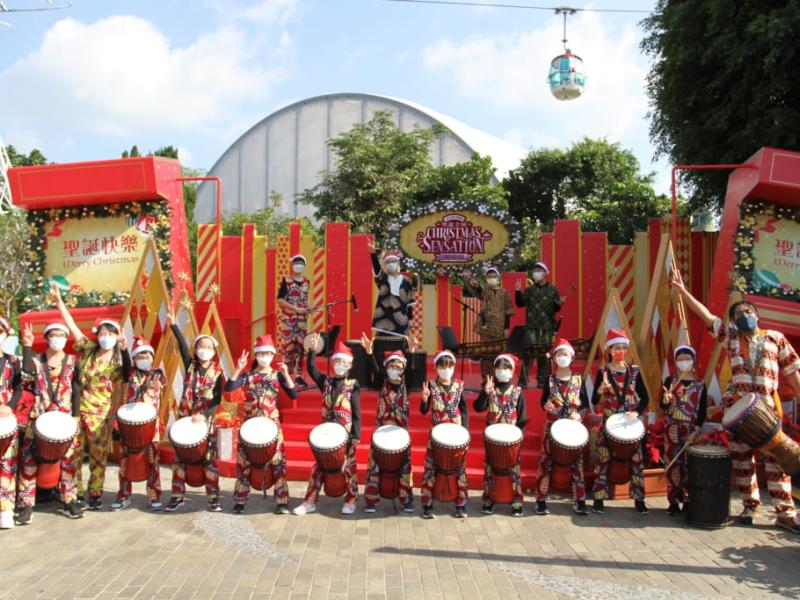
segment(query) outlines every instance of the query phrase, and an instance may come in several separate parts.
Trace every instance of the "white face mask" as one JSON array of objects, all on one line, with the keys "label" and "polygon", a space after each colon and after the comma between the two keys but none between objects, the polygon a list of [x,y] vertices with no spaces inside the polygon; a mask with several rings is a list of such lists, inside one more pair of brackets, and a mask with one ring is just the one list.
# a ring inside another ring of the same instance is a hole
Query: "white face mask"
[{"label": "white face mask", "polygon": [[439,378],[444,381],[450,381],[454,373],[454,367],[449,367],[445,368],[438,368],[437,371]]},{"label": "white face mask", "polygon": [[495,369],[495,377],[499,383],[505,383],[510,381],[513,375],[513,370],[507,369],[503,369],[497,368],[499,369]]},{"label": "white face mask", "polygon": [[545,276],[545,273],[541,271],[534,271],[532,275],[533,279],[538,282],[543,280]]},{"label": "white face mask", "polygon": [[395,274],[399,272],[400,268],[400,266],[398,262],[391,262],[386,264],[386,268],[387,272],[391,274]]},{"label": "white face mask", "polygon": [[349,371],[350,367],[350,365],[344,364],[337,364],[333,366],[334,370],[334,373],[338,376],[344,376]]},{"label": "white face mask", "polygon": [[147,359],[143,358],[135,361],[136,366],[138,370],[145,371],[149,371],[153,363],[152,359]]},{"label": "white face mask", "polygon": [[196,355],[199,360],[204,362],[212,359],[215,355],[215,351],[211,349],[206,348],[196,349]]},{"label": "white face mask", "polygon": [[499,285],[499,279],[495,277],[491,277],[486,279],[487,283],[490,287],[498,287]]},{"label": "white face mask", "polygon": [[566,368],[570,365],[572,361],[572,357],[567,355],[560,355],[555,357],[555,361],[558,366],[562,368]]},{"label": "white face mask", "polygon": [[396,368],[387,368],[387,375],[390,381],[399,381],[403,373],[402,369]]},{"label": "white face mask", "polygon": [[58,352],[64,349],[66,345],[67,341],[67,337],[56,336],[58,337],[50,337],[48,340],[48,345],[51,350]]},{"label": "white face mask", "polygon": [[305,265],[301,263],[294,263],[292,267],[293,271],[295,274],[299,274],[303,272],[305,268]]},{"label": "white face mask", "polygon": [[270,366],[273,360],[274,356],[271,354],[260,355],[256,356],[257,364],[261,367],[266,367]]},{"label": "white face mask", "polygon": [[687,372],[691,370],[694,364],[694,360],[680,360],[676,362],[676,366],[680,371]]},{"label": "white face mask", "polygon": [[104,350],[108,350],[112,348],[116,345],[117,341],[116,337],[109,335],[101,335],[98,339],[99,346]]}]

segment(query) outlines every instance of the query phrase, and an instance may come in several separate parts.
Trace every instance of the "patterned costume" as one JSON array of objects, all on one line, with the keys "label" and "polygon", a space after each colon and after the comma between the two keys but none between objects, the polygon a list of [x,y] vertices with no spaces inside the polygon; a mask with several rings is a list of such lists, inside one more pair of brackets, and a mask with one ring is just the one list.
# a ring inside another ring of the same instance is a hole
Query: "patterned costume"
[{"label": "patterned costume", "polygon": [[482,300],[481,317],[475,322],[475,332],[479,334],[482,341],[490,341],[503,339],[511,317],[514,313],[514,306],[509,292],[501,287],[482,286],[477,289],[477,296]]},{"label": "patterned costume", "polygon": [[[548,492],[554,464],[549,433],[552,426],[556,420],[579,415],[588,408],[588,400],[581,376],[573,374],[567,380],[561,379],[554,375],[549,378],[542,395],[541,404],[546,413],[546,419],[541,452],[537,475],[537,500],[546,500]],[[576,501],[585,501],[585,489],[583,465],[583,458],[582,454],[570,469],[573,496]]]},{"label": "patterned costume", "polygon": [[[557,288],[549,282],[544,280],[539,283],[535,283],[521,291],[517,291],[515,295],[516,306],[526,309],[526,328],[527,340],[529,344],[549,347],[556,329],[556,322],[555,314],[560,310],[562,303]],[[544,351],[537,356],[537,379],[542,386],[549,375],[549,362]],[[526,358],[521,379],[526,382],[530,364],[530,359]]]},{"label": "patterned costume", "polygon": [[[604,404],[604,420],[617,413],[635,411],[641,414],[645,409],[649,399],[639,372],[639,366],[626,366],[626,370],[621,372],[609,367],[601,368],[595,381],[592,404],[596,405],[602,400]],[[602,500],[606,497],[608,472],[611,456],[603,428],[597,440],[597,460],[593,490],[595,500]],[[640,446],[630,459],[630,493],[635,500],[644,500],[644,482],[642,470],[643,453]],[[603,372],[606,373],[611,389],[601,393],[600,389],[603,381]]]},{"label": "patterned costume", "polygon": [[373,265],[374,279],[378,289],[377,301],[373,314],[372,326],[379,329],[400,334],[406,334],[412,318],[412,307],[414,303],[414,289],[410,279],[400,274],[389,275],[381,267],[377,256],[374,252],[371,256]]},{"label": "patterned costume", "polygon": [[[722,401],[726,409],[733,405],[744,394],[755,393],[771,408],[777,412],[776,405],[779,373],[788,376],[800,369],[800,358],[781,332],[758,329],[755,336],[741,338],[733,327],[725,328],[718,317],[712,326],[712,331],[727,351],[731,368],[731,380]],[[732,455],[735,478],[744,506],[754,508],[761,504],[755,471],[754,449],[732,438],[728,447]],[[792,496],[791,479],[770,455],[763,454],[768,480],[768,490],[778,520],[795,521],[796,511]]]},{"label": "patterned costume", "polygon": [[[57,370],[50,371],[46,354],[42,354],[34,358],[30,348],[24,348],[24,370],[31,379],[30,384],[34,397],[34,402],[25,432],[22,453],[22,465],[17,486],[19,508],[35,506],[38,461],[35,453],[34,434],[35,419],[45,412],[58,411],[70,414],[77,419],[80,415],[80,374],[78,360],[75,355],[65,355],[61,365]],[[67,504],[77,499],[76,478],[76,456],[81,451],[80,436],[76,435],[72,444],[60,462],[60,473],[59,490],[61,503]]]},{"label": "patterned costume", "polygon": [[[298,376],[301,370],[304,351],[303,342],[307,333],[307,315],[284,312],[279,331],[279,337],[283,350],[284,361],[287,365],[289,372],[294,376]],[[296,279],[292,277],[284,277],[277,297],[292,305],[303,308],[309,308],[310,281],[306,278]]]},{"label": "patterned costume", "polygon": [[[668,376],[664,382],[664,387],[668,389],[675,384],[672,400],[666,405],[662,403],[665,414],[665,453],[668,463],[672,461],[685,444],[690,434],[704,423],[706,412],[706,387],[702,380],[680,380],[674,376]],[[666,473],[668,491],[667,495],[670,504],[688,501],[688,472],[687,453],[683,452]]]},{"label": "patterned costume", "polygon": [[[521,387],[509,383],[496,383],[493,390],[489,395],[483,389],[473,404],[474,409],[479,412],[487,411],[486,422],[487,426],[499,423],[512,424],[524,431],[526,420],[525,400]],[[523,494],[521,480],[521,452],[517,462],[512,468],[511,473],[513,495],[512,506],[521,508],[523,503]],[[487,461],[484,466],[484,483],[483,500],[484,504],[492,502],[490,492],[494,475],[492,468]]]},{"label": "patterned costume", "polygon": [[[13,511],[15,504],[15,496],[19,441],[18,437],[15,433],[9,446],[0,458],[0,511]],[[13,412],[19,400],[22,390],[22,371],[19,359],[13,355],[3,354],[0,357],[0,405],[8,406]],[[4,324],[6,331],[9,329],[4,319]]]},{"label": "patterned costume", "polygon": [[[437,380],[427,382],[431,397],[421,405],[421,413],[426,414],[431,409],[431,429],[440,423],[453,423],[468,427],[468,414],[465,400],[463,396],[464,388],[463,382],[453,381],[446,387]],[[433,459],[430,435],[426,449],[425,462],[421,488],[421,501],[424,506],[430,506],[434,503],[432,496],[437,473]],[[457,496],[455,503],[457,507],[466,507],[468,492],[465,463],[456,473],[457,481]]]}]

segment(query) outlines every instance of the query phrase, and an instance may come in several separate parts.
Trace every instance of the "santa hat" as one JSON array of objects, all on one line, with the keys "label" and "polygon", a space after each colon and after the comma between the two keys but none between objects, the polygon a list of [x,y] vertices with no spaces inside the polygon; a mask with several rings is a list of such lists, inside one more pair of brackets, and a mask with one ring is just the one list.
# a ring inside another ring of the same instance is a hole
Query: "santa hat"
[{"label": "santa hat", "polygon": [[625,331],[618,329],[610,329],[607,333],[605,347],[608,348],[616,344],[624,344],[629,345],[630,341]]},{"label": "santa hat", "polygon": [[542,269],[547,275],[549,272],[549,270],[547,266],[544,262],[538,261],[533,264],[533,269]]},{"label": "santa hat", "polygon": [[331,357],[331,360],[335,360],[340,359],[345,360],[352,364],[353,360],[353,355],[350,349],[343,343],[340,341],[336,344],[334,352]]},{"label": "santa hat", "polygon": [[293,255],[290,259],[290,263],[298,262],[302,262],[303,264],[307,264],[306,258],[301,254],[295,254],[297,255]]},{"label": "santa hat", "polygon": [[549,354],[550,357],[554,356],[559,350],[567,350],[573,358],[575,355],[575,351],[573,347],[570,342],[566,339],[562,338],[557,338],[554,343],[553,347]]},{"label": "santa hat", "polygon": [[100,318],[96,319],[92,328],[92,333],[97,333],[101,327],[105,325],[114,328],[117,332],[121,331],[121,327],[118,321],[108,318]]},{"label": "santa hat", "polygon": [[10,324],[7,319],[1,316],[0,317],[0,327],[1,327],[6,330],[7,334],[13,334],[14,332],[10,325]]},{"label": "santa hat", "polygon": [[194,347],[196,348],[199,342],[203,339],[210,339],[215,349],[218,347],[218,342],[215,338],[208,334],[199,334],[194,340]]},{"label": "santa hat", "polygon": [[452,352],[448,350],[443,350],[439,352],[434,356],[434,366],[438,363],[441,358],[448,357],[455,362],[456,358]]},{"label": "santa hat", "polygon": [[674,351],[674,357],[677,357],[678,353],[685,352],[691,353],[693,357],[696,357],[696,353],[695,349],[691,346],[686,344],[683,344],[676,347]]},{"label": "santa hat", "polygon": [[394,360],[400,361],[403,365],[405,367],[407,363],[407,360],[404,354],[398,350],[393,351],[384,354],[383,366],[385,366],[390,362]]},{"label": "santa hat", "polygon": [[135,336],[131,350],[131,357],[134,358],[139,354],[145,352],[149,352],[155,354],[154,348],[150,344],[144,337]]},{"label": "santa hat", "polygon": [[511,365],[512,369],[514,369],[516,365],[516,359],[512,354],[504,353],[497,356],[494,360],[494,365],[497,365],[499,361],[504,360],[508,361]]},{"label": "santa hat", "polygon": [[63,321],[59,320],[55,320],[47,324],[44,329],[44,336],[46,337],[49,332],[55,330],[61,331],[69,336],[70,332],[68,327]]},{"label": "santa hat", "polygon": [[398,250],[391,250],[384,253],[384,262],[400,261],[402,257],[402,253]]},{"label": "santa hat", "polygon": [[493,272],[499,276],[500,272],[498,268],[494,266],[488,266],[484,271],[484,275],[488,277],[489,273]]},{"label": "santa hat", "polygon": [[274,354],[276,353],[276,349],[271,335],[261,335],[256,338],[254,349],[254,353],[270,352]]}]

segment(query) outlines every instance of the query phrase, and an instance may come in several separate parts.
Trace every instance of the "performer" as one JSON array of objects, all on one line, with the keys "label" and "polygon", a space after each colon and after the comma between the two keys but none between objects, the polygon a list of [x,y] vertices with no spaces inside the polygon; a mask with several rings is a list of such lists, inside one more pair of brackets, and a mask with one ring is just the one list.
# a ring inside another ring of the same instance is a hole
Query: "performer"
[{"label": "performer", "polygon": [[299,254],[290,258],[292,274],[282,279],[278,294],[277,301],[283,312],[279,334],[281,341],[284,359],[287,365],[290,375],[299,387],[308,387],[306,383],[301,376],[304,351],[303,342],[307,333],[307,323],[309,311],[310,282],[303,274],[306,267],[306,258]]},{"label": "performer", "polygon": [[[247,365],[248,353],[244,350],[237,363],[237,367],[225,385],[225,392],[231,392],[242,387],[244,391],[244,420],[259,416],[263,416],[272,420],[278,428],[278,441],[274,455],[269,465],[274,483],[275,514],[289,514],[288,504],[289,494],[286,478],[286,459],[283,433],[281,427],[278,405],[278,384],[291,399],[297,398],[297,389],[286,364],[282,362],[278,364],[278,370],[273,369],[272,365],[276,352],[272,337],[267,334],[257,337],[253,351],[255,359],[248,372],[243,372]],[[251,464],[240,444],[237,459],[237,479],[234,492],[234,513],[240,514],[244,512],[249,497]]]},{"label": "performer", "polygon": [[[501,285],[501,275],[498,268],[491,266],[485,270],[485,286],[482,286],[474,275],[470,279],[470,291],[481,300],[482,305],[480,315],[475,324],[475,332],[479,334],[482,342],[488,342],[501,340],[509,336],[510,319],[514,312],[514,306],[510,294]],[[492,366],[491,360],[483,359],[481,363],[483,375],[488,375]]]},{"label": "performer", "polygon": [[[9,529],[14,527],[15,487],[19,446],[19,437],[15,433],[9,446],[0,458],[0,529]],[[11,417],[22,393],[22,370],[19,359],[15,356],[0,350],[0,417]],[[8,336],[13,332],[10,324],[4,317],[0,316],[0,349]]]},{"label": "performer", "polygon": [[[38,467],[38,460],[35,453],[34,426],[36,420],[41,414],[52,411],[60,411],[70,415],[80,422],[81,378],[78,356],[64,352],[70,329],[61,321],[52,321],[44,327],[44,338],[48,345],[44,353],[35,356],[33,352],[34,335],[32,326],[28,324],[23,331],[22,337],[24,378],[30,386],[34,397],[34,401],[24,436],[20,471],[17,485],[18,503],[21,508],[16,520],[19,525],[26,525],[31,522],[36,499],[36,486]],[[80,438],[77,434],[60,463],[59,495],[62,507],[60,512],[71,519],[83,518],[83,512],[77,501],[76,476],[76,455],[81,451]]]},{"label": "performer", "polygon": [[[494,361],[494,377],[487,375],[484,388],[472,405],[477,412],[487,411],[486,426],[501,423],[516,425],[523,433],[527,421],[526,414],[525,398],[521,387],[512,383],[516,360],[511,354],[499,354]],[[517,463],[511,470],[513,492],[512,515],[518,517],[523,516],[523,495],[521,479],[520,454]],[[486,461],[485,470],[482,514],[494,514],[494,505],[490,493],[494,475],[491,465]]]},{"label": "performer", "polygon": [[[209,428],[208,447],[203,464],[205,479],[205,489],[208,501],[208,511],[218,512],[222,510],[219,495],[219,475],[216,459],[216,441],[214,419],[214,414],[221,401],[224,382],[224,374],[216,357],[218,344],[217,340],[210,335],[202,334],[196,337],[193,344],[194,356],[190,352],[187,342],[175,320],[174,315],[170,312],[166,318],[170,328],[178,343],[180,353],[185,369],[183,392],[177,408],[177,418],[191,416],[193,421],[207,423]],[[176,460],[172,466],[171,498],[165,510],[172,513],[184,505],[186,471],[187,465]]]},{"label": "performer", "polygon": [[[398,350],[386,354],[383,359],[383,370],[379,369],[373,350],[372,340],[362,333],[361,343],[369,357],[369,363],[376,385],[379,389],[376,419],[376,429],[382,426],[392,424],[409,430],[409,398],[405,380],[406,370],[410,368],[405,354]],[[374,459],[372,448],[370,448],[366,482],[364,492],[366,504],[363,512],[374,513],[380,497],[379,487],[380,483],[380,469]],[[414,504],[412,486],[411,448],[409,447],[406,460],[400,471],[399,496],[404,512],[414,512]],[[412,344],[411,352],[415,351]]]},{"label": "performer", "polygon": [[[162,390],[167,383],[166,374],[159,368],[153,368],[154,349],[146,339],[135,336],[130,353],[134,367],[128,379],[128,387],[127,402],[145,402],[150,404],[159,415]],[[149,466],[149,471],[146,483],[146,491],[150,510],[157,511],[162,509],[160,475],[160,438],[159,423],[157,422],[153,438],[144,450]],[[127,477],[130,453],[123,439],[120,439],[121,456],[119,468],[119,490],[116,498],[110,507],[112,511],[122,510],[130,506],[130,498],[132,491],[132,483]]]},{"label": "performer", "polygon": [[[556,287],[546,279],[550,271],[544,262],[535,262],[533,268],[532,275],[534,283],[523,290],[521,284],[518,280],[515,285],[515,301],[517,306],[526,309],[526,320],[527,340],[529,344],[547,348],[551,344],[557,323],[555,315],[561,308],[564,302],[564,298],[560,296]],[[549,375],[549,366],[546,352],[539,352],[537,358],[537,383],[539,387],[543,387]],[[526,356],[521,374],[520,380],[525,386],[531,365],[531,358]]]},{"label": "performer", "polygon": [[[677,454],[697,438],[706,416],[707,396],[705,383],[696,377],[695,362],[697,352],[689,345],[680,345],[674,351],[676,374],[665,377],[660,406],[664,409],[666,430],[665,443],[665,453],[668,463],[673,461]],[[675,516],[681,514],[681,507],[679,503],[683,503],[683,512],[688,511],[688,471],[687,454],[685,450],[666,472],[669,504],[668,515]]]},{"label": "performer", "polygon": [[[468,429],[468,415],[463,382],[453,379],[456,360],[452,352],[444,350],[434,356],[434,365],[437,371],[437,378],[432,381],[426,381],[423,385],[421,407],[421,412],[424,416],[431,409],[431,429],[441,423],[456,423]],[[421,488],[421,501],[423,508],[423,518],[430,519],[434,518],[433,505],[433,490],[437,472],[433,459],[431,441],[429,437],[425,458],[425,464]],[[457,473],[457,498],[455,502],[455,516],[459,518],[467,518],[466,506],[468,494],[468,487],[466,475],[466,463]]]},{"label": "performer", "polygon": [[[536,515],[546,515],[550,513],[546,502],[554,464],[549,433],[554,422],[559,419],[566,418],[580,421],[589,406],[589,399],[581,375],[572,373],[571,367],[575,354],[574,349],[567,339],[557,338],[550,356],[556,366],[555,373],[548,378],[541,400],[541,405],[546,414],[546,419],[537,477],[537,502]],[[583,516],[587,515],[583,462],[583,458],[581,454],[571,468],[571,478],[574,501],[573,510],[575,514]]]},{"label": "performer", "polygon": [[80,425],[78,432],[79,450],[75,455],[78,496],[78,504],[82,506],[84,490],[82,478],[83,446],[88,444],[90,476],[88,486],[89,498],[87,507],[91,510],[100,510],[103,504],[102,497],[114,409],[114,394],[119,392],[120,386],[129,379],[131,370],[130,357],[125,349],[126,341],[119,324],[116,320],[108,318],[97,319],[92,330],[96,337],[95,341],[86,337],[76,324],[64,302],[57,286],[53,285],[51,290],[61,317],[71,333],[80,364],[81,382]]},{"label": "performer", "polygon": [[378,290],[378,296],[373,316],[372,327],[401,335],[406,335],[413,316],[414,292],[411,280],[407,277],[400,273],[401,267],[400,262],[402,254],[397,250],[391,250],[384,253],[383,261],[384,267],[382,268],[377,253],[373,250],[371,254],[374,277]]},{"label": "performer", "polygon": [[[322,422],[337,422],[348,431],[350,437],[343,469],[347,487],[341,512],[348,515],[355,513],[358,494],[356,451],[361,431],[360,404],[360,390],[357,380],[347,377],[352,366],[353,356],[349,348],[339,341],[331,358],[335,375],[333,377],[324,375],[316,368],[316,353],[309,351],[307,363],[309,374],[322,393]],[[316,506],[323,483],[324,474],[316,461],[312,467],[304,502],[293,510],[295,516],[316,512]],[[314,332],[310,346],[314,349],[320,340],[319,334]]]},{"label": "performer", "polygon": [[[591,401],[592,405],[597,405],[602,399],[604,422],[612,415],[625,412],[628,419],[636,419],[646,410],[649,399],[639,367],[635,365],[628,365],[625,359],[630,342],[624,331],[612,329],[607,332],[606,343],[606,365],[600,369],[595,380]],[[602,428],[597,444],[597,460],[593,490],[594,497],[593,512],[600,514],[604,513],[604,501],[606,494],[608,470],[611,458],[604,430]],[[642,470],[643,453],[640,446],[630,460],[630,489],[637,512],[644,515],[649,512],[645,502],[644,480]]]},{"label": "performer", "polygon": [[[732,304],[728,313],[730,322],[727,327],[687,290],[681,279],[671,281],[673,288],[682,296],[688,307],[700,317],[727,352],[732,372],[731,381],[722,399],[725,410],[736,403],[743,394],[755,393],[774,411],[780,420],[782,416],[781,403],[778,395],[779,377],[783,376],[796,396],[800,398],[800,357],[782,333],[774,330],[763,329],[758,326],[758,308],[747,300]],[[761,504],[755,471],[754,449],[732,438],[728,447],[732,454],[734,472],[744,507],[738,519],[741,524],[752,524]],[[768,489],[776,515],[775,526],[800,534],[795,506],[792,497],[791,479],[772,456],[764,452],[763,456],[768,479]]]}]

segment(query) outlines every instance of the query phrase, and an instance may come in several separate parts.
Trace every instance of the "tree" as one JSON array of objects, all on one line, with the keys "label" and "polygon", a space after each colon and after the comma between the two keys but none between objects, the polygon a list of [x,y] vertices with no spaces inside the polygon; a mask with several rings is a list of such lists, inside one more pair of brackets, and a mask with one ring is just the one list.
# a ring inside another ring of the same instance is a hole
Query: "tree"
[{"label": "tree", "polygon": [[[646,34],[641,46],[653,61],[647,83],[647,91],[651,102],[650,133],[658,153],[669,157],[675,164],[738,163],[746,159],[763,145],[800,150],[800,81],[795,73],[800,57],[800,3],[795,0],[770,0],[742,2],[734,0],[686,0],[679,2],[659,0],[655,14],[643,21]],[[683,175],[693,188],[692,207],[718,207],[722,204],[728,171],[692,172]]]},{"label": "tree", "polygon": [[427,170],[425,180],[421,183],[420,188],[413,195],[413,203],[417,205],[440,199],[453,199],[466,198],[482,201],[488,205],[507,209],[507,193],[501,186],[495,185],[492,181],[495,170],[490,157],[482,157],[475,152],[469,161],[452,165],[445,165]]},{"label": "tree", "polygon": [[27,263],[29,230],[25,211],[17,210],[10,210],[0,215],[0,239],[4,240],[0,247],[0,281],[4,282],[0,289],[0,310],[5,317],[12,319],[17,315],[18,302],[24,291],[29,281]]},{"label": "tree", "polygon": [[[278,235],[289,235],[289,225],[295,219],[280,211],[282,200],[281,195],[273,192],[270,196],[271,205],[263,208],[253,213],[242,213],[237,211],[223,216],[223,235],[231,235],[236,236],[241,235],[244,224],[255,224],[256,234],[266,235],[268,246],[275,247]],[[300,218],[302,234],[313,236],[316,232],[312,223],[304,218]]]},{"label": "tree", "polygon": [[652,188],[654,173],[644,175],[639,172],[639,164],[633,153],[607,141],[584,138],[566,150],[550,149],[532,151],[503,183],[509,195],[508,203],[511,214],[524,223],[528,220],[527,228],[534,232],[536,223],[545,228],[551,228],[555,219],[577,218],[585,231],[606,231],[612,244],[625,244],[633,242],[634,233],[645,229],[650,218],[664,215],[669,210],[669,198],[657,195]]},{"label": "tree", "polygon": [[6,148],[11,166],[14,167],[41,165],[47,164],[47,158],[37,149],[33,149],[28,155],[18,152],[13,145],[7,145]]}]

